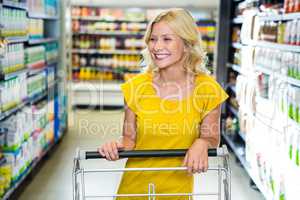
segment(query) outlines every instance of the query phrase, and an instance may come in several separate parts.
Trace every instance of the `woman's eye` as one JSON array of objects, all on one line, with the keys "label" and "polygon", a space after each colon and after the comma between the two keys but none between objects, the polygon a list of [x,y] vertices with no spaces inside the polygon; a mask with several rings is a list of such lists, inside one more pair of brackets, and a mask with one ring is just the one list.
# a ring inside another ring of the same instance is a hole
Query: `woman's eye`
[{"label": "woman's eye", "polygon": [[150,38],[150,41],[155,41],[155,38]]},{"label": "woman's eye", "polygon": [[170,41],[172,39],[170,38],[164,38],[165,41]]}]

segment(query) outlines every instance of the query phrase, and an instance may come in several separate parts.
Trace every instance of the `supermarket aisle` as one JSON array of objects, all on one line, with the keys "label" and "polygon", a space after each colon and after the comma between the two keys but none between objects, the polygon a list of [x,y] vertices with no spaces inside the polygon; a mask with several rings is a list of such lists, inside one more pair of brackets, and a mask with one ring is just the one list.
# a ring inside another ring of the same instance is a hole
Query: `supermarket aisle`
[{"label": "supermarket aisle", "polygon": [[[121,131],[122,119],[123,115],[121,110],[99,112],[87,110],[78,110],[73,113],[70,111],[70,125],[69,132],[58,147],[44,164],[39,172],[27,186],[19,199],[22,200],[61,200],[72,199],[72,175],[71,177],[73,162],[72,158],[74,157],[75,150],[78,146],[85,147],[96,147],[102,142],[118,137]],[[253,190],[249,187],[249,179],[244,170],[233,162],[232,163],[232,200],[258,200],[263,199],[260,193]],[[106,181],[106,187],[109,187],[109,184],[113,184],[118,180],[118,176],[114,179],[110,179],[111,183],[107,183],[107,178]],[[91,187],[97,188],[97,184],[91,184]],[[118,165],[121,166],[123,162],[119,162]],[[94,162],[93,165],[97,165],[99,163]],[[207,185],[211,185],[213,183],[207,183]],[[98,187],[99,188],[103,187],[102,185]]]}]

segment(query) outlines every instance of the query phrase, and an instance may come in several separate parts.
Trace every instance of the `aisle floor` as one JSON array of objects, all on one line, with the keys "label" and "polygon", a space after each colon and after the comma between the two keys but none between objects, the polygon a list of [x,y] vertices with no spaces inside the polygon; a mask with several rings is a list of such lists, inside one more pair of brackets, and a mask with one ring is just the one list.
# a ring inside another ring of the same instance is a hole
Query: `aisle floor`
[{"label": "aisle floor", "polygon": [[[72,200],[72,177],[73,159],[77,147],[88,148],[95,148],[104,142],[120,136],[122,126],[123,114],[123,110],[105,111],[76,110],[69,113],[69,130],[61,142],[49,157],[44,163],[39,171],[34,177],[26,186],[19,198],[21,200]],[[232,182],[232,200],[262,200],[263,198],[261,194],[249,187],[249,178],[244,170],[235,162],[235,158],[231,156]],[[95,192],[100,188],[107,192],[112,192],[116,190],[118,182],[120,178],[120,174],[112,176],[110,175],[106,175],[99,178],[96,176],[88,177],[91,182],[87,183],[88,192]],[[119,166],[123,166],[125,160],[115,163],[104,161],[93,161],[89,163],[84,163],[89,167],[101,166],[109,167],[113,164]],[[202,180],[207,186],[214,185],[216,181],[215,179],[207,178],[213,175],[207,174],[206,178]],[[200,199],[217,199],[203,197]],[[102,181],[96,183],[100,178]],[[200,181],[201,177],[195,181]]]}]

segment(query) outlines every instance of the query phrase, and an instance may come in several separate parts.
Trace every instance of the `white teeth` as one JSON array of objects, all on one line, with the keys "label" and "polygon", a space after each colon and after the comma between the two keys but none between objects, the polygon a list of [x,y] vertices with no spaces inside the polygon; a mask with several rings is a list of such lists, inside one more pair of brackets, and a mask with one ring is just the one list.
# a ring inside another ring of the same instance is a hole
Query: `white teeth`
[{"label": "white teeth", "polygon": [[155,57],[158,59],[163,59],[169,56],[168,54],[155,54]]}]

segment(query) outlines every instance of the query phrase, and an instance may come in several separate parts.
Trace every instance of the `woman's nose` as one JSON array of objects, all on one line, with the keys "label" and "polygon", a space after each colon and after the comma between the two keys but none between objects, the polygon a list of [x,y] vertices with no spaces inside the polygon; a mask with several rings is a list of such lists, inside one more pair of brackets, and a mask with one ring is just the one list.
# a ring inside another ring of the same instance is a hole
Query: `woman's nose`
[{"label": "woman's nose", "polygon": [[155,51],[159,51],[159,50],[163,49],[164,46],[162,40],[158,39],[154,44],[154,49]]}]

